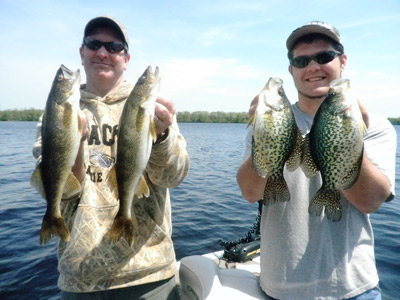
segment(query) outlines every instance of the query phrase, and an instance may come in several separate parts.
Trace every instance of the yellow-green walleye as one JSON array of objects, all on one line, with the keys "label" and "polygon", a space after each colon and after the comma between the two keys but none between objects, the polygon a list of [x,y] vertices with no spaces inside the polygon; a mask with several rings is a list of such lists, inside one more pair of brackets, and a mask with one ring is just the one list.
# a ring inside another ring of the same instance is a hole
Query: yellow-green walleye
[{"label": "yellow-green walleye", "polygon": [[125,104],[121,115],[118,135],[117,150],[117,159],[115,167],[120,206],[110,231],[110,239],[116,243],[123,235],[128,243],[132,244],[137,233],[137,220],[132,212],[133,208],[132,202],[144,196],[149,197],[149,188],[143,175],[149,159],[153,143],[156,139],[156,134],[154,120],[155,104],[160,82],[160,76],[158,66],[152,73],[152,68],[149,66],[138,80],[127,100]]},{"label": "yellow-green walleye", "polygon": [[61,64],[56,74],[47,100],[42,125],[42,152],[41,161],[32,175],[31,179],[31,183],[45,198],[47,202],[47,209],[43,219],[40,235],[40,244],[45,245],[51,238],[51,236],[56,235],[66,241],[70,239],[70,233],[61,215],[60,206],[63,190],[67,184],[69,191],[74,190],[79,191],[80,184],[71,171],[76,159],[80,144],[82,127],[79,116],[80,84],[80,75],[79,71],[73,72]]}]

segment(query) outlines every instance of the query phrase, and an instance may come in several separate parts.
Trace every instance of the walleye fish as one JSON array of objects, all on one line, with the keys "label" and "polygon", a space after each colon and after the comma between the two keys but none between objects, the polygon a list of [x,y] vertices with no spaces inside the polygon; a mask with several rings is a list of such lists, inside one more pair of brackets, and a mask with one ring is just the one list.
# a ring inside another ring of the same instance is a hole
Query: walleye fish
[{"label": "walleye fish", "polygon": [[134,237],[137,233],[137,221],[132,212],[134,200],[149,196],[149,188],[143,175],[145,169],[151,152],[153,142],[157,139],[154,121],[155,103],[160,83],[160,76],[158,67],[156,66],[154,74],[150,65],[138,80],[127,100],[124,106],[120,119],[117,146],[117,160],[115,166],[116,177],[120,204],[119,209],[112,225],[110,232],[110,240],[114,242],[118,241],[123,235],[130,245],[134,242]]},{"label": "walleye fish", "polygon": [[271,77],[265,86],[258,95],[259,99],[255,113],[249,121],[253,126],[252,153],[252,159],[254,168],[259,175],[264,178],[268,178],[265,188],[263,197],[265,205],[276,202],[290,201],[290,193],[286,182],[283,176],[283,171],[285,163],[289,171],[293,171],[300,165],[301,159],[301,151],[302,137],[300,132],[297,127],[290,103],[284,92],[282,79],[275,77]]},{"label": "walleye fish", "polygon": [[62,240],[67,241],[70,237],[70,233],[61,215],[60,206],[63,191],[66,185],[69,185],[68,190],[80,190],[80,184],[76,178],[70,171],[75,162],[78,152],[80,144],[82,128],[79,116],[80,84],[80,71],[73,72],[63,65],[61,65],[56,74],[48,97],[42,123],[42,158],[31,177],[31,183],[45,198],[47,202],[47,209],[43,219],[40,235],[40,244],[43,245],[47,244],[53,235],[59,236]]},{"label": "walleye fish", "polygon": [[342,216],[342,207],[340,197],[340,189],[347,189],[353,186],[359,175],[362,162],[364,147],[363,139],[366,129],[358,104],[357,99],[351,92],[349,79],[338,79],[331,82],[328,95],[320,106],[314,118],[313,124],[310,131],[305,140],[301,167],[308,178],[312,177],[320,170],[323,183],[309,205],[309,213],[320,216],[324,208],[327,218],[333,221],[339,221]]}]

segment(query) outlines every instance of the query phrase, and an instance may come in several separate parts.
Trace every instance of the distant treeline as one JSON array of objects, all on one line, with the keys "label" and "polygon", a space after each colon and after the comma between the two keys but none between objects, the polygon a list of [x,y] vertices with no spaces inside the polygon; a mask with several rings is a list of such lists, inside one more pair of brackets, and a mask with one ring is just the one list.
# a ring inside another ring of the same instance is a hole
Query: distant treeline
[{"label": "distant treeline", "polygon": [[389,121],[394,125],[400,125],[400,117],[396,118],[388,118]]},{"label": "distant treeline", "polygon": [[177,117],[178,123],[248,123],[248,116],[247,112],[209,112],[203,111],[189,112],[185,111],[183,112],[178,112]]},{"label": "distant treeline", "polygon": [[33,109],[13,110],[6,110],[0,111],[0,121],[38,121],[39,117],[42,115],[43,111],[44,110],[36,109],[31,108]]},{"label": "distant treeline", "polygon": [[[182,112],[177,112],[177,119],[179,123],[248,123],[248,116],[247,112],[209,112],[203,111],[189,112],[186,111]],[[6,110],[0,111],[0,121],[37,121],[43,112],[43,110],[37,109],[33,109],[11,110]],[[396,118],[387,118],[393,125],[400,125],[400,117]]]},{"label": "distant treeline", "polygon": [[[177,119],[179,123],[247,123],[247,112],[208,112],[204,111],[190,112],[184,111],[186,112],[177,112]],[[25,109],[21,110],[8,110],[0,111],[0,121],[37,121],[43,112],[43,110],[35,109]]]}]

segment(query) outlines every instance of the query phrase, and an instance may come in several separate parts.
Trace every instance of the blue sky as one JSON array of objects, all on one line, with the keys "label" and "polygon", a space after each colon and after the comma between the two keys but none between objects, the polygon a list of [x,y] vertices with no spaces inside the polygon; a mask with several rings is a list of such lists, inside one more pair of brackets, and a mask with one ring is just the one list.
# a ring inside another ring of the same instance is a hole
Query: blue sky
[{"label": "blue sky", "polygon": [[56,71],[62,63],[72,69],[82,69],[78,49],[81,43],[84,26],[91,17],[107,14],[112,15],[124,23],[128,30],[130,40],[131,58],[126,77],[134,82],[148,65],[159,66],[163,77],[161,91],[172,98],[178,111],[219,111],[234,112],[247,111],[251,100],[263,87],[270,76],[282,77],[287,95],[293,104],[298,99],[287,66],[285,40],[292,30],[305,23],[314,20],[326,21],[339,28],[348,57],[348,65],[342,77],[350,79],[351,85],[368,109],[388,117],[400,117],[400,0],[367,0],[255,1],[214,0],[182,1],[171,0],[155,1],[116,0],[112,1],[66,1],[0,0],[0,26],[1,30],[0,65],[2,72],[0,83],[0,109],[44,108],[48,93]]}]

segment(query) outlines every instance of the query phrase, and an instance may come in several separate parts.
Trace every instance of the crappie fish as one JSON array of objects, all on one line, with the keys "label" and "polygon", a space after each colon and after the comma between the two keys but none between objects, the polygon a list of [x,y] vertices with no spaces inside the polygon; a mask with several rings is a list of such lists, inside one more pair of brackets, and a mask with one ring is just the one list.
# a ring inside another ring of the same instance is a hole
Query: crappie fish
[{"label": "crappie fish", "polygon": [[300,165],[301,159],[301,151],[302,137],[300,132],[297,127],[290,103],[284,92],[282,79],[275,77],[271,77],[265,86],[258,95],[259,99],[256,110],[253,116],[248,123],[253,125],[252,154],[252,159],[254,168],[259,175],[264,178],[268,178],[265,188],[263,197],[265,205],[276,202],[290,201],[290,196],[289,190],[283,175],[283,171],[285,163],[289,171],[293,171]]},{"label": "crappie fish", "polygon": [[42,123],[42,158],[31,177],[31,183],[45,198],[47,202],[47,209],[43,219],[40,235],[40,244],[45,245],[51,238],[55,234],[65,241],[69,240],[70,233],[61,215],[60,206],[63,191],[66,185],[69,186],[68,190],[80,190],[80,184],[76,178],[70,171],[75,162],[78,152],[80,144],[82,128],[79,116],[80,84],[80,71],[73,72],[63,65],[61,65],[56,74],[48,97]]},{"label": "crappie fish", "polygon": [[302,168],[307,177],[312,177],[320,170],[323,183],[309,205],[309,213],[320,216],[324,207],[327,218],[333,221],[340,221],[342,214],[342,207],[340,197],[340,189],[347,189],[353,186],[358,177],[362,162],[364,147],[363,139],[366,129],[358,104],[357,99],[351,92],[349,80],[343,79],[338,79],[331,82],[328,95],[320,106],[314,118],[313,124],[310,131],[305,140],[303,154]]},{"label": "crappie fish", "polygon": [[149,159],[153,143],[156,139],[156,131],[154,122],[155,104],[160,83],[160,76],[158,67],[156,66],[154,74],[150,65],[138,80],[127,100],[124,106],[120,119],[117,146],[117,160],[115,165],[115,169],[120,205],[110,231],[110,240],[114,242],[118,241],[123,235],[129,244],[131,245],[137,232],[137,221],[132,213],[132,204],[134,200],[149,196],[149,188],[143,175]]}]

